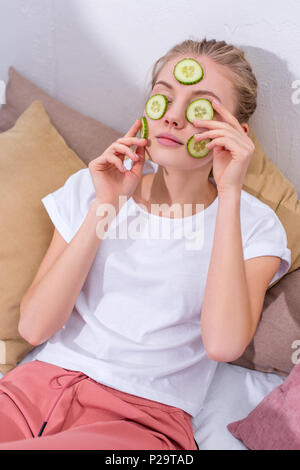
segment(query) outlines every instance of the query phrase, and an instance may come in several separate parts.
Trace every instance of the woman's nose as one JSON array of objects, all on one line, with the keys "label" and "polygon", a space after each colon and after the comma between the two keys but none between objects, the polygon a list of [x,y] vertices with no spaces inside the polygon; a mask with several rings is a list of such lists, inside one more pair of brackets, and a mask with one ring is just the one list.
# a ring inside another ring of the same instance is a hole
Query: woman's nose
[{"label": "woman's nose", "polygon": [[178,127],[179,123],[178,125],[178,120],[170,119],[165,119],[165,123],[171,125],[169,124],[176,126],[174,127]]},{"label": "woman's nose", "polygon": [[172,109],[172,111],[166,113],[165,116],[165,123],[170,125],[174,125],[176,127],[182,127],[184,124],[185,119],[186,121],[185,112],[182,117],[180,114],[180,111],[176,112]]},{"label": "woman's nose", "polygon": [[183,102],[179,100],[175,102],[175,101],[168,105],[166,112],[164,116],[165,123],[176,127],[181,128],[186,124],[186,109],[184,109],[184,104]]}]

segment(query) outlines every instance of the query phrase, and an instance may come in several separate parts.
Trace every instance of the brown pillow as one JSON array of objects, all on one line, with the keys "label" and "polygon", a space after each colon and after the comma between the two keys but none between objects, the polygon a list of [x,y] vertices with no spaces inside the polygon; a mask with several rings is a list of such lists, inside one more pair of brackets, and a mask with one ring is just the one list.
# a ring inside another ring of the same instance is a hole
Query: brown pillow
[{"label": "brown pillow", "polygon": [[121,133],[92,118],[80,113],[65,105],[51,96],[40,88],[32,83],[10,66],[9,69],[9,79],[6,88],[6,103],[0,108],[0,132],[6,131],[12,127],[19,116],[30,106],[33,101],[37,100],[41,102],[50,118],[53,125],[64,139],[69,147],[74,150],[81,160],[88,165],[90,161],[94,159],[116,140],[121,137]]},{"label": "brown pillow", "polygon": [[300,355],[300,269],[290,273],[286,274],[279,282],[268,290],[265,297],[262,313],[256,332],[252,340],[241,357],[231,363],[247,368],[264,372],[273,372],[285,376],[289,374],[296,363],[297,349]]},{"label": "brown pillow", "polygon": [[53,235],[54,227],[41,201],[43,197],[59,188],[64,184],[68,177],[86,166],[68,146],[53,126],[41,102],[35,101],[19,118],[12,129],[0,134],[0,211],[1,215],[0,236],[0,290],[0,372],[4,374],[14,368],[33,347],[18,334],[19,312],[19,307],[22,297],[34,278],[44,255],[47,250]]}]

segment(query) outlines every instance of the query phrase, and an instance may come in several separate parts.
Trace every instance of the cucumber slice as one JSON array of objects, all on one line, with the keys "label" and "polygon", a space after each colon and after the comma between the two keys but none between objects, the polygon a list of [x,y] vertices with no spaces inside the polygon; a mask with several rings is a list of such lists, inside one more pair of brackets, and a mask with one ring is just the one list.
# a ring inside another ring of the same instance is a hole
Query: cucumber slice
[{"label": "cucumber slice", "polygon": [[194,119],[207,120],[212,120],[214,116],[214,110],[212,105],[210,101],[206,99],[198,99],[194,101],[188,106],[186,113],[186,116],[187,120],[193,124],[194,120]]},{"label": "cucumber slice", "polygon": [[202,80],[204,73],[202,68],[200,64],[195,59],[189,58],[184,58],[177,63],[174,68],[173,73],[177,81],[182,84],[186,85],[190,85],[195,84]]},{"label": "cucumber slice", "polygon": [[161,94],[157,94],[152,96],[147,100],[145,107],[145,110],[150,119],[157,120],[162,118],[165,113],[167,109],[168,101],[166,97]]},{"label": "cucumber slice", "polygon": [[141,120],[140,137],[143,139],[147,139],[148,137],[148,126],[147,121],[145,116],[144,116],[139,120]]},{"label": "cucumber slice", "polygon": [[191,137],[187,143],[187,150],[190,155],[195,158],[202,158],[206,156],[207,156],[210,151],[210,150],[205,147],[206,144],[212,140],[211,138],[200,141],[196,141],[192,135]]}]

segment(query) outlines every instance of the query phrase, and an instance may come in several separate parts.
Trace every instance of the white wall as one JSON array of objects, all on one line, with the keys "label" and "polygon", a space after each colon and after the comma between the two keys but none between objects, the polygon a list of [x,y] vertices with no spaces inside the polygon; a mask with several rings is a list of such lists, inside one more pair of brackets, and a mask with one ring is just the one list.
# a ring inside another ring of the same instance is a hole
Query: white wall
[{"label": "white wall", "polygon": [[156,60],[175,44],[187,38],[200,39],[205,36],[209,39],[224,40],[243,48],[259,82],[258,108],[249,123],[268,154],[295,186],[300,194],[300,140],[299,136],[300,112],[300,2],[296,0],[253,0],[247,3],[236,0],[147,0],[0,0],[0,79],[7,81],[8,68],[11,64],[26,77],[66,104],[107,124],[125,133],[134,121],[143,111],[144,100],[149,87],[152,66]]}]

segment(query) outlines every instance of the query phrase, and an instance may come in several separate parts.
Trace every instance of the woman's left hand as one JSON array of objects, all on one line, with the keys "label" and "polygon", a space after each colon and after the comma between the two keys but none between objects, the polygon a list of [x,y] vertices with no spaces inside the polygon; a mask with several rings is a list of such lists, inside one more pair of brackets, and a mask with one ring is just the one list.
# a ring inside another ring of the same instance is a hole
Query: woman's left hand
[{"label": "woman's left hand", "polygon": [[214,108],[223,119],[223,121],[215,120],[194,120],[193,124],[198,127],[211,129],[194,136],[195,140],[199,141],[209,138],[213,140],[205,147],[213,151],[213,174],[217,187],[218,193],[233,189],[241,191],[248,166],[255,149],[254,144],[236,118],[221,104],[217,103],[213,99],[212,103]]}]

